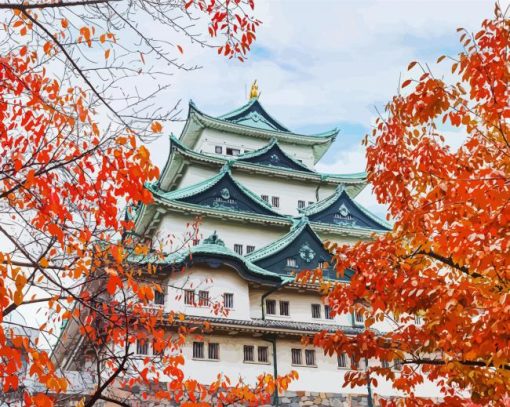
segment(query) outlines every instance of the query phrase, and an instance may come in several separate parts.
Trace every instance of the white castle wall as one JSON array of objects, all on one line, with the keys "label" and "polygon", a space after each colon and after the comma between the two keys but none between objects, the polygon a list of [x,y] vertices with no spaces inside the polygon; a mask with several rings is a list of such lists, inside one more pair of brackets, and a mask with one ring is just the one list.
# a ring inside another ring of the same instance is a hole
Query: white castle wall
[{"label": "white castle wall", "polygon": [[[199,227],[199,237],[201,241],[217,231],[219,238],[222,239],[227,247],[233,250],[235,244],[242,244],[244,252],[246,254],[246,246],[251,245],[258,249],[267,245],[283,236],[288,232],[288,228],[282,227],[281,228],[253,223],[237,223],[230,221],[216,218],[204,217]],[[161,239],[165,240],[169,234],[172,234],[178,239],[182,238],[183,234],[190,229],[185,226],[196,218],[192,215],[186,215],[170,212],[163,216],[162,220],[157,230],[157,234]],[[165,249],[170,250],[168,244]]]},{"label": "white castle wall", "polygon": [[[265,146],[269,143],[269,139],[259,138],[253,138],[216,130],[217,129],[204,129],[194,148],[195,151],[210,154],[215,154],[215,146],[219,145],[224,147],[224,152],[226,147],[228,147],[240,149],[242,153],[259,149]],[[312,146],[306,146],[279,142],[280,147],[290,156],[297,160],[301,160],[306,165],[312,169],[314,166],[314,160]]]}]

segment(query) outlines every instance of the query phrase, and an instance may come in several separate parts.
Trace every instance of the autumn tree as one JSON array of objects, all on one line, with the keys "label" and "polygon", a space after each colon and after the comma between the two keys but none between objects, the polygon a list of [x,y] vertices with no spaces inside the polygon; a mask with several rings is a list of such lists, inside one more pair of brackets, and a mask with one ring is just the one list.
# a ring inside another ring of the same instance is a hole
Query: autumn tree
[{"label": "autumn tree", "polygon": [[[151,163],[148,151],[140,142],[161,133],[164,123],[176,117],[177,104],[164,107],[156,102],[171,84],[171,75],[176,70],[191,70],[199,67],[185,65],[179,58],[190,44],[213,48],[227,58],[244,59],[254,38],[258,21],[249,14],[254,7],[253,0],[237,0],[222,2],[199,0],[181,1],[107,0],[0,2],[2,23],[0,69],[0,243],[0,370],[1,402],[19,396],[26,405],[50,405],[71,386],[64,372],[56,370],[46,349],[54,343],[60,325],[72,325],[97,353],[95,386],[80,402],[89,407],[99,400],[109,400],[127,406],[125,401],[109,399],[108,390],[114,384],[128,389],[136,384],[149,388],[157,384],[159,373],[171,376],[170,386],[153,391],[155,396],[168,399],[197,401],[212,393],[225,402],[266,400],[281,383],[269,377],[261,377],[255,388],[220,377],[207,388],[195,382],[184,380],[180,367],[185,361],[179,356],[162,357],[155,361],[137,361],[129,347],[141,336],[150,334],[156,349],[178,350],[190,330],[180,329],[177,339],[164,338],[160,326],[163,316],[146,308],[160,289],[152,268],[136,269],[127,262],[129,256],[147,254],[150,248],[130,233],[134,221],[121,208],[150,202],[152,197],[143,184],[158,177],[158,170]],[[45,334],[32,342],[17,329],[30,327],[30,322],[12,316],[34,312],[39,307],[45,311],[47,320],[40,326],[31,326]],[[35,393],[20,387],[18,371],[27,365],[28,376],[38,382],[42,390]],[[164,323],[172,324],[172,315]]]},{"label": "autumn tree", "polygon": [[[357,360],[365,358],[382,362],[366,371],[347,374],[347,385],[375,384],[380,376],[410,396],[405,402],[411,405],[432,403],[413,397],[415,386],[427,379],[436,383],[444,395],[444,405],[462,405],[475,402],[479,405],[503,405],[510,392],[510,129],[509,85],[510,81],[510,22],[507,14],[496,4],[494,18],[483,21],[480,30],[473,34],[459,28],[463,51],[455,57],[439,57],[438,63],[448,66],[447,80],[437,76],[425,65],[415,62],[409,64],[410,77],[401,83],[402,93],[394,97],[386,107],[386,114],[377,119],[373,131],[366,139],[368,177],[379,202],[387,205],[394,224],[393,230],[368,242],[361,242],[353,246],[331,246],[340,275],[348,268],[355,271],[349,285],[323,283],[327,300],[335,313],[359,311],[365,314],[366,331],[351,338],[341,333],[317,335],[313,340],[329,354],[348,352]],[[448,126],[458,129],[457,136],[464,141],[458,149],[449,147],[442,132]],[[387,333],[375,332],[373,325],[384,319],[391,322],[393,330]],[[403,366],[398,374],[391,368],[395,362]],[[414,323],[416,315],[423,320],[422,324]]]}]

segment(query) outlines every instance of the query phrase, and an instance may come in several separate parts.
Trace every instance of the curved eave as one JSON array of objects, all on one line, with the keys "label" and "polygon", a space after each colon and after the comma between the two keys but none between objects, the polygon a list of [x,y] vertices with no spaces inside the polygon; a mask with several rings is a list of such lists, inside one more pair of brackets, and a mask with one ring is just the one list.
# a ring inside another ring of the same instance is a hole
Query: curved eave
[{"label": "curved eave", "polygon": [[[263,165],[233,160],[230,161],[231,168],[245,172],[280,177],[287,179],[303,180],[332,185],[337,185],[344,184],[351,197],[355,197],[367,186],[366,173],[342,174],[324,174],[313,172],[300,171],[278,167],[271,167]],[[182,166],[186,160],[208,165],[222,167],[229,160],[201,153],[198,153],[183,146],[180,148],[176,148],[172,151],[167,164],[164,169],[160,178],[160,186],[162,190],[168,191],[175,182]]]},{"label": "curved eave", "polygon": [[294,133],[290,133],[271,130],[258,129],[253,127],[232,123],[227,121],[215,118],[199,111],[194,104],[190,103],[188,117],[180,138],[181,142],[190,148],[194,147],[203,128],[212,128],[236,134],[245,135],[269,140],[275,138],[280,141],[294,144],[309,145],[312,147],[316,164],[326,152],[331,144],[339,133],[339,129],[334,129],[330,131],[314,135],[302,135]]},{"label": "curved eave", "polygon": [[[206,322],[217,330],[234,331],[267,334],[279,334],[302,337],[308,333],[313,334],[322,331],[336,332],[341,331],[348,335],[356,335],[361,333],[366,329],[363,327],[354,327],[342,325],[313,323],[294,321],[284,321],[273,319],[261,319],[239,320],[229,318],[209,317],[193,316],[187,315],[183,321],[173,321],[177,324],[181,325],[200,324]],[[162,320],[168,321],[168,317]],[[379,333],[377,330],[372,331]]]}]

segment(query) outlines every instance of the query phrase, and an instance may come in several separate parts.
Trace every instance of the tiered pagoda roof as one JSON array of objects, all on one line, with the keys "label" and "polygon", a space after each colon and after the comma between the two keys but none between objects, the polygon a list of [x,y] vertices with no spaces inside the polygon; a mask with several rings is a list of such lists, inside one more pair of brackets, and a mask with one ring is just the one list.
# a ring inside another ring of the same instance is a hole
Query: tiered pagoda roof
[{"label": "tiered pagoda roof", "polygon": [[290,143],[311,146],[314,155],[315,163],[319,161],[329,148],[331,144],[335,139],[339,132],[337,128],[321,133],[306,135],[292,132],[274,120],[264,109],[257,98],[253,98],[245,105],[235,111],[218,117],[214,117],[206,114],[199,110],[194,103],[190,100],[187,121],[180,138],[181,142],[191,148],[194,147],[201,133],[204,128],[210,128],[232,133],[270,140],[275,138],[279,141]]},{"label": "tiered pagoda roof", "polygon": [[[366,172],[343,174],[333,174],[319,173],[287,155],[281,148],[276,138],[271,139],[266,146],[254,151],[229,158],[197,152],[189,148],[174,136],[170,136],[170,156],[162,172],[159,182],[160,188],[165,191],[171,189],[185,164],[190,162],[219,168],[223,167],[226,163],[230,163],[231,169],[253,173],[276,176],[304,181],[308,181],[333,185],[344,185],[351,196],[356,196],[366,185]],[[277,159],[271,159],[272,154],[276,154]]]}]

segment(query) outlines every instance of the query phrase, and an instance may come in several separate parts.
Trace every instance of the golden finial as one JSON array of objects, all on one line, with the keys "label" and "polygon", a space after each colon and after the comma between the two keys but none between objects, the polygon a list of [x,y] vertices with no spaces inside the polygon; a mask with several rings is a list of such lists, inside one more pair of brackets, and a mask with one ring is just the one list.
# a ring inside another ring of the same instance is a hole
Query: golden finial
[{"label": "golden finial", "polygon": [[255,80],[252,85],[251,88],[250,92],[249,99],[258,98],[260,94],[259,93],[257,82],[257,80]]}]

